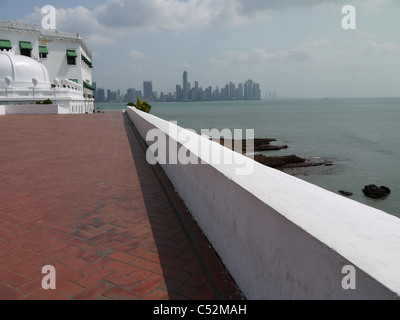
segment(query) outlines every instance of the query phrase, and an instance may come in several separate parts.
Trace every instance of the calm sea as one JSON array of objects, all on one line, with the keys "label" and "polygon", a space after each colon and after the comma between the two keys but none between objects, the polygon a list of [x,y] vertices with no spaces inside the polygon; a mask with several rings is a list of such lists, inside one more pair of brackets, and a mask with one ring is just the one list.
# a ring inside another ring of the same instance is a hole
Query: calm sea
[{"label": "calm sea", "polygon": [[[336,193],[340,190],[354,192],[352,199],[400,217],[400,98],[384,99],[340,99],[318,100],[289,100],[242,102],[160,103],[153,103],[152,114],[169,121],[177,121],[179,126],[193,129],[199,132],[203,129],[254,129],[256,138],[276,138],[278,144],[289,144],[288,150],[274,152],[268,154],[275,155],[295,154],[303,157],[328,158],[335,164],[327,170],[307,170],[304,174],[296,175],[300,178]],[[384,185],[392,189],[392,194],[384,200],[375,200],[365,197],[362,191],[363,187],[370,184]],[[125,104],[95,104],[106,109],[123,109]]]}]

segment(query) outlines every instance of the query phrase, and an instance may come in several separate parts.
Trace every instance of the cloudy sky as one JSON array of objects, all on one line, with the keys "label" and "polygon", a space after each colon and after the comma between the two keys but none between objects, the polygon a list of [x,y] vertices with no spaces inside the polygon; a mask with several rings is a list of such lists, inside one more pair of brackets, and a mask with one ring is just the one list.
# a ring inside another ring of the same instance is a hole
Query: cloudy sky
[{"label": "cloudy sky", "polygon": [[[0,0],[0,19],[33,23],[41,26],[42,17],[41,8],[46,5],[53,5],[57,10],[57,30],[79,33],[92,51],[94,67],[94,80],[101,87],[124,91],[131,87],[142,90],[144,80],[152,80],[154,91],[173,92],[177,83],[181,84],[183,71],[188,70],[190,83],[197,80],[204,89],[209,85],[222,87],[229,82],[240,83],[250,78],[262,85],[263,97],[268,90],[275,90],[284,98],[357,97],[400,97],[400,0],[394,0],[223,0],[112,0],[64,1]],[[343,30],[342,25],[342,6],[352,4],[356,10],[356,30]]]}]

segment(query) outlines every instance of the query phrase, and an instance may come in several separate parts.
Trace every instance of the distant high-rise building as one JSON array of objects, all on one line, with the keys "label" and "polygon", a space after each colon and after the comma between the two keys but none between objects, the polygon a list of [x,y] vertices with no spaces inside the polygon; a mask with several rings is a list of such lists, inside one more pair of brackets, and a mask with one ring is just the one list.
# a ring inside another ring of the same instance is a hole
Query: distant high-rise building
[{"label": "distant high-rise building", "polygon": [[212,88],[210,85],[206,90],[205,96],[205,100],[207,100],[211,101],[212,99]]},{"label": "distant high-rise building", "polygon": [[118,101],[117,100],[117,92],[115,91],[111,91],[109,88],[107,91],[107,101],[114,102]]},{"label": "distant high-rise building", "polygon": [[176,85],[176,100],[181,102],[182,100],[183,102],[183,91],[181,86],[180,85]]},{"label": "distant high-rise building", "polygon": [[152,100],[153,96],[153,86],[151,81],[144,81],[143,85],[144,99],[151,100]]},{"label": "distant high-rise building", "polygon": [[249,79],[249,81],[248,79],[244,85],[244,99],[247,100],[252,100],[253,98],[253,81]]},{"label": "distant high-rise building", "polygon": [[241,83],[238,85],[237,92],[237,99],[239,100],[243,100],[244,98],[244,88],[243,83]]},{"label": "distant high-rise building", "polygon": [[198,90],[197,99],[196,97],[197,101],[204,101],[205,99],[205,93],[202,88],[201,86]]},{"label": "distant high-rise building", "polygon": [[199,99],[199,84],[196,80],[195,85],[195,87],[193,89],[193,98],[191,98],[195,101],[198,101]]},{"label": "distant high-rise building", "polygon": [[[229,84],[226,84],[224,89],[221,89],[221,95],[223,98],[223,100],[230,100],[230,89]],[[222,94],[222,90],[224,90],[223,92]]]},{"label": "distant high-rise building", "polygon": [[127,91],[127,92],[125,96],[125,102],[136,102],[137,98],[137,93],[136,89],[132,88],[129,88]]},{"label": "distant high-rise building", "polygon": [[260,84],[256,83],[254,83],[253,88],[253,93],[252,95],[254,100],[261,100],[261,93]]},{"label": "distant high-rise building", "polygon": [[186,70],[183,74],[183,101],[188,101],[189,99],[189,91],[188,74]]},{"label": "distant high-rise building", "polygon": [[105,93],[105,89],[101,88],[97,88],[96,91],[96,102],[105,102],[106,100]]},{"label": "distant high-rise building", "polygon": [[236,87],[234,83],[230,82],[229,87],[229,97],[231,100],[235,100],[236,98]]}]

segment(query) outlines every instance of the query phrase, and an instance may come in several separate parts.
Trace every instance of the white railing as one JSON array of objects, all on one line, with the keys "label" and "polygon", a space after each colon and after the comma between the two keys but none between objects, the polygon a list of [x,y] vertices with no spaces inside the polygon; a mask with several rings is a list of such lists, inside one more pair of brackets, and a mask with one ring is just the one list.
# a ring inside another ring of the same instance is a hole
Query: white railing
[{"label": "white railing", "polygon": [[80,98],[83,99],[83,91],[70,88],[59,88],[54,88],[47,89],[37,88],[14,88],[0,89],[0,98],[4,98],[15,99],[21,98],[26,99],[26,98],[33,99],[45,97],[51,97],[55,98],[62,97]]}]

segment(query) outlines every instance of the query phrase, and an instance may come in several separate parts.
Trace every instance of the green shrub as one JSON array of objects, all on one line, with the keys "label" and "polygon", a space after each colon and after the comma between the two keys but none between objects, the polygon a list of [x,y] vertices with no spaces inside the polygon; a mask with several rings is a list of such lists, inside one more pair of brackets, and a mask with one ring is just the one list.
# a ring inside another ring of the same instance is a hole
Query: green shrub
[{"label": "green shrub", "polygon": [[141,111],[148,113],[150,113],[152,106],[146,102],[141,100],[140,98],[137,98],[137,101],[135,105],[133,102],[128,103],[127,106],[134,107]]},{"label": "green shrub", "polygon": [[47,99],[43,101],[42,104],[47,105],[49,105],[53,104],[53,101],[49,100],[51,99]]},{"label": "green shrub", "polygon": [[36,104],[39,105],[41,104],[46,105],[50,105],[54,103],[49,99],[47,99],[43,101],[36,101]]}]

